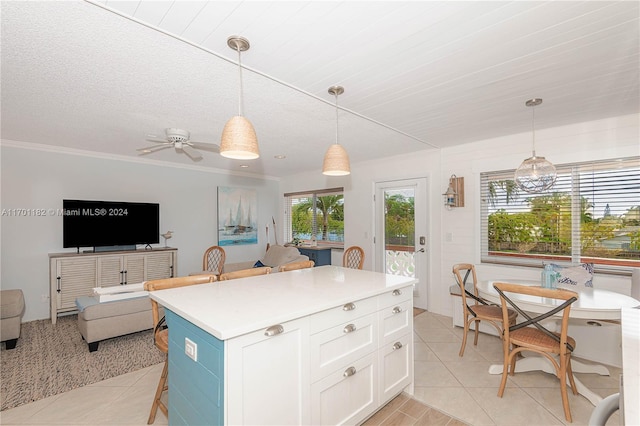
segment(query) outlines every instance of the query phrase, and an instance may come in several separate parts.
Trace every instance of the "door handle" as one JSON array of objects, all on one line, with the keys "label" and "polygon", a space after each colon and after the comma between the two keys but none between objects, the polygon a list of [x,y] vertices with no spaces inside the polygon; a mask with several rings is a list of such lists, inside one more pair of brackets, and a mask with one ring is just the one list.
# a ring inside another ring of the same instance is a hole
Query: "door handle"
[{"label": "door handle", "polygon": [[423,248],[419,249],[421,250],[416,251],[416,253],[425,252],[425,249]]}]

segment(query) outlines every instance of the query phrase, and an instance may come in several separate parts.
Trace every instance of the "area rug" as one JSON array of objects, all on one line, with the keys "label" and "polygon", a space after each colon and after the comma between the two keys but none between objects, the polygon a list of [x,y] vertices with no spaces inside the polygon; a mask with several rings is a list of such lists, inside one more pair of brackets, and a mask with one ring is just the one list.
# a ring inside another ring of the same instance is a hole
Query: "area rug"
[{"label": "area rug", "polygon": [[98,350],[90,353],[77,328],[77,315],[59,317],[55,326],[48,319],[22,323],[21,335],[15,349],[6,350],[3,344],[0,354],[0,410],[5,410],[77,388],[163,362],[165,356],[153,345],[153,332],[149,330],[99,342]]}]

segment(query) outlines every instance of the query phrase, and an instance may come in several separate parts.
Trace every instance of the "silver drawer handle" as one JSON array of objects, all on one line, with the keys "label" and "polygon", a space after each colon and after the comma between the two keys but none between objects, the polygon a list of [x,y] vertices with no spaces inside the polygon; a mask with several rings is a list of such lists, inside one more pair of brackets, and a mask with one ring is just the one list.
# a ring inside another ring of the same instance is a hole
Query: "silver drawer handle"
[{"label": "silver drawer handle", "polygon": [[403,310],[399,307],[397,306],[393,308],[392,313],[395,314],[403,312],[401,311]]},{"label": "silver drawer handle", "polygon": [[280,334],[284,332],[284,329],[282,325],[275,325],[266,329],[264,335],[269,337],[274,336]]},{"label": "silver drawer handle", "polygon": [[350,311],[355,309],[356,307],[357,306],[353,303],[348,303],[343,306],[343,311]]},{"label": "silver drawer handle", "polygon": [[392,292],[393,297],[394,296],[398,296],[402,294],[402,291],[398,289],[397,289]]},{"label": "silver drawer handle", "polygon": [[348,324],[348,325],[344,327],[343,331],[344,333],[348,333],[352,332],[356,330],[356,326],[353,324]]},{"label": "silver drawer handle", "polygon": [[402,348],[403,347],[402,343],[398,342],[396,342],[393,346],[393,350],[397,350]]},{"label": "silver drawer handle", "polygon": [[350,367],[344,371],[343,376],[345,377],[349,377],[355,375],[357,371],[356,371],[355,367]]}]

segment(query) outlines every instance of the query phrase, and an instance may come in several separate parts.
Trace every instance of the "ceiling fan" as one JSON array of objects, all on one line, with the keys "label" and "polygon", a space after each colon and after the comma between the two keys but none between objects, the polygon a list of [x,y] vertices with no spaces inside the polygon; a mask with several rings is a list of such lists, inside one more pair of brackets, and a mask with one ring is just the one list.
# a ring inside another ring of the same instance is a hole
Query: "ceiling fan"
[{"label": "ceiling fan", "polygon": [[156,142],[158,144],[147,147],[137,149],[141,155],[149,154],[164,149],[174,147],[177,153],[183,153],[190,157],[193,161],[200,161],[203,157],[196,149],[219,153],[219,145],[216,144],[191,141],[189,131],[176,128],[165,128],[166,139],[161,139],[154,135],[147,135],[146,141]]}]

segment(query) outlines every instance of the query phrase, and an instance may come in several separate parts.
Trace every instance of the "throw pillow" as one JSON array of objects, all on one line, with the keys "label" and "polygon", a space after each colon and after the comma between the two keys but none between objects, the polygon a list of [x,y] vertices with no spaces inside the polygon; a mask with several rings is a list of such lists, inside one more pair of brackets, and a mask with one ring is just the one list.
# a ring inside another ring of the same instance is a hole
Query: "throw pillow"
[{"label": "throw pillow", "polygon": [[551,263],[552,268],[555,272],[559,273],[558,284],[579,285],[583,285],[586,287],[593,287],[593,278],[594,270],[593,263],[584,263],[574,266],[563,266]]}]

